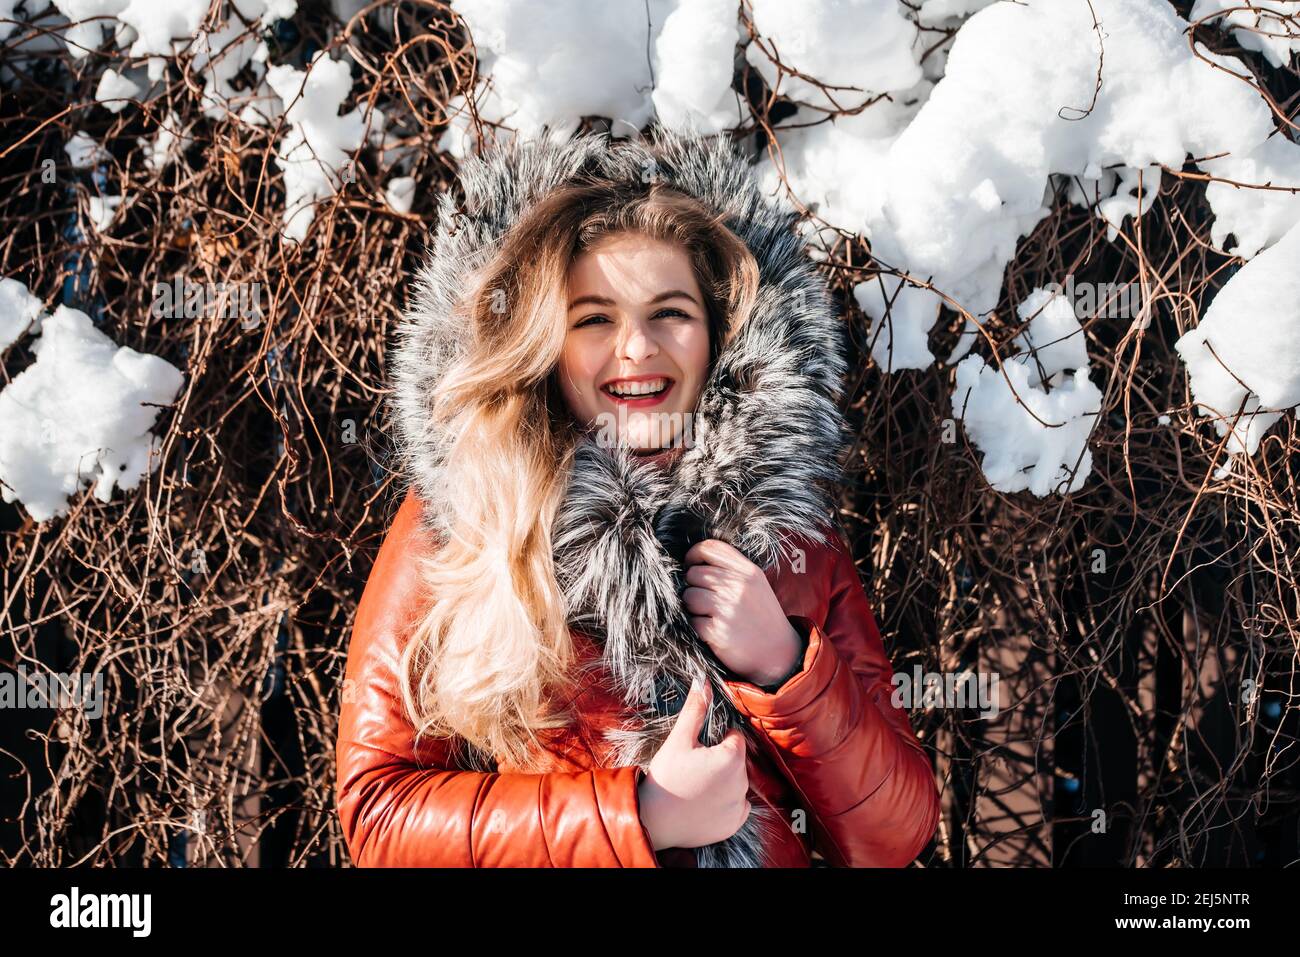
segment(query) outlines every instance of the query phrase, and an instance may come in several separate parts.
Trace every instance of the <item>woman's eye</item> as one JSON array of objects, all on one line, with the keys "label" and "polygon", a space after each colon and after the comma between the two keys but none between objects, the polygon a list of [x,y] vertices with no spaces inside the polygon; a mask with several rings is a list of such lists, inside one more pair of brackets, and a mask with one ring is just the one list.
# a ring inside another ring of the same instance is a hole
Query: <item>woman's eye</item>
[{"label": "woman's eye", "polygon": [[[689,320],[693,317],[688,313],[680,309],[674,308],[668,308],[659,311],[651,318],[658,318],[666,316],[673,317],[678,317]],[[574,328],[580,328],[600,322],[609,322],[608,318],[602,314],[592,314],[584,318],[575,324]]]}]

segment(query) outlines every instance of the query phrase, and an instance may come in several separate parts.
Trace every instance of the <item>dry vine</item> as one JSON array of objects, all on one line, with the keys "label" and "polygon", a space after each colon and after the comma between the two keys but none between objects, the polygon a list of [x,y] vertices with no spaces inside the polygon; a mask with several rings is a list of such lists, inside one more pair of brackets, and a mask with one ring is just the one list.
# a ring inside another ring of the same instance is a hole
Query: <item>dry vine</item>
[{"label": "dry vine", "polygon": [[[18,277],[51,306],[61,301],[89,312],[115,342],[165,357],[187,374],[182,395],[160,415],[162,465],[136,490],[104,506],[83,490],[66,517],[36,525],[14,505],[1,505],[0,666],[103,674],[108,705],[98,721],[75,711],[0,711],[0,859],[7,865],[340,865],[348,859],[334,811],[334,737],[350,621],[401,487],[387,447],[385,345],[419,255],[437,191],[453,183],[455,169],[437,150],[450,99],[478,82],[474,42],[447,3],[377,0],[345,25],[306,5],[272,51],[275,62],[303,63],[319,47],[353,56],[355,102],[380,107],[415,152],[416,207],[402,216],[382,201],[388,171],[366,150],[355,179],[320,210],[303,246],[281,240],[282,180],[272,161],[279,129],[205,117],[194,82],[175,70],[162,96],[111,116],[92,97],[107,55],[23,54],[20,29],[0,52],[13,77],[0,95],[0,275]],[[849,407],[857,438],[848,461],[841,516],[898,671],[993,671],[1001,676],[1004,710],[991,722],[970,711],[916,710],[913,722],[935,754],[945,813],[924,863],[931,866],[1103,863],[1157,866],[1290,863],[1300,854],[1294,677],[1300,634],[1297,421],[1287,416],[1227,479],[1214,479],[1226,446],[1190,403],[1185,373],[1173,347],[1241,262],[1212,249],[1202,176],[1169,169],[1154,207],[1107,244],[1102,220],[1062,201],[1022,244],[994,316],[981,319],[981,351],[992,358],[1020,331],[1014,308],[1030,290],[1073,273],[1080,281],[1141,282],[1149,320],[1085,320],[1095,378],[1106,398],[1092,435],[1093,473],[1080,493],[1044,498],[991,492],[959,425],[946,442],[953,378],[951,366],[885,376],[869,359],[868,323],[852,304],[851,285],[891,272],[859,237],[841,236],[830,250],[826,275],[845,304],[854,358]],[[249,331],[236,319],[154,317],[153,285],[180,275],[194,282],[260,283],[265,322]],[[779,160],[771,134],[790,110],[743,61],[736,79],[756,118],[741,135]],[[137,139],[153,135],[170,111],[194,143],[160,175],[142,165]],[[1251,79],[1288,127],[1300,100],[1297,72],[1257,69]],[[86,225],[86,197],[98,189],[129,197],[108,236]],[[62,145],[82,129],[112,154],[93,170],[72,169]],[[1197,37],[1259,68],[1261,60],[1205,26]],[[4,353],[3,385],[32,361],[22,340]],[[957,338],[960,316],[933,335],[940,356]],[[53,183],[39,175],[46,158],[57,161]]]}]

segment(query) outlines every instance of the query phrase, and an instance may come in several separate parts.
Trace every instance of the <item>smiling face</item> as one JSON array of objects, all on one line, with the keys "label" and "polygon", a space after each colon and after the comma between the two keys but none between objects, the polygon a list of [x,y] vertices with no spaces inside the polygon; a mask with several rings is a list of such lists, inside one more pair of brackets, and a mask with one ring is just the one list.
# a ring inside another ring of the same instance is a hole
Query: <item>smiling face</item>
[{"label": "smiling face", "polygon": [[569,269],[567,331],[558,369],[562,394],[573,416],[582,426],[606,429],[634,451],[649,451],[673,445],[689,426],[707,375],[710,355],[709,317],[690,259],[681,247],[637,233],[618,233],[576,256]]}]

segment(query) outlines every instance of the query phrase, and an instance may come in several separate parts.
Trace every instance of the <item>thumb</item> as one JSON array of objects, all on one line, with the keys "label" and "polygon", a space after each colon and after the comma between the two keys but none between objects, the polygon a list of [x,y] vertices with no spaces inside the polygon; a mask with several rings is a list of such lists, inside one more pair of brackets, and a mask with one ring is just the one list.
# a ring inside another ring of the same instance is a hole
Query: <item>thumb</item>
[{"label": "thumb", "polygon": [[709,685],[696,676],[693,680],[685,702],[669,736],[690,748],[700,747],[699,736],[709,712],[712,697]]}]

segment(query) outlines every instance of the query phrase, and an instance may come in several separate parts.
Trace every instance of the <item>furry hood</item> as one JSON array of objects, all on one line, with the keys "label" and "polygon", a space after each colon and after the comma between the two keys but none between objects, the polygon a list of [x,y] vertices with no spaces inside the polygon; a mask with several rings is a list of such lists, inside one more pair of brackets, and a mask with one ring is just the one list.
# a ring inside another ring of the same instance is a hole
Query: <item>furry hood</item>
[{"label": "furry hood", "polygon": [[[434,384],[464,346],[463,330],[452,316],[467,277],[492,254],[505,232],[536,200],[579,173],[642,183],[647,170],[720,213],[757,259],[761,284],[752,316],[720,354],[704,385],[695,423],[695,442],[667,469],[587,439],[579,446],[553,539],[556,574],[568,603],[570,625],[601,642],[603,659],[626,700],[644,719],[614,735],[618,764],[647,764],[670,728],[695,675],[714,681],[714,710],[705,729],[704,743],[716,743],[731,726],[747,727],[719,689],[724,668],[694,633],[681,602],[683,553],[696,541],[711,537],[726,540],[762,568],[775,564],[794,535],[824,541],[846,436],[839,405],[845,369],[841,327],[824,281],[806,254],[790,207],[764,199],[746,161],[725,137],[708,138],[656,127],[647,142],[588,134],[564,143],[515,141],[467,159],[460,169],[464,208],[447,191],[438,198],[438,222],[410,304],[397,330],[392,362],[397,448],[406,479],[424,503],[426,525],[441,532],[455,511],[440,478],[448,439],[432,428],[426,403]],[[761,830],[780,825],[756,813],[735,836],[696,853],[701,866],[761,866]]]}]

